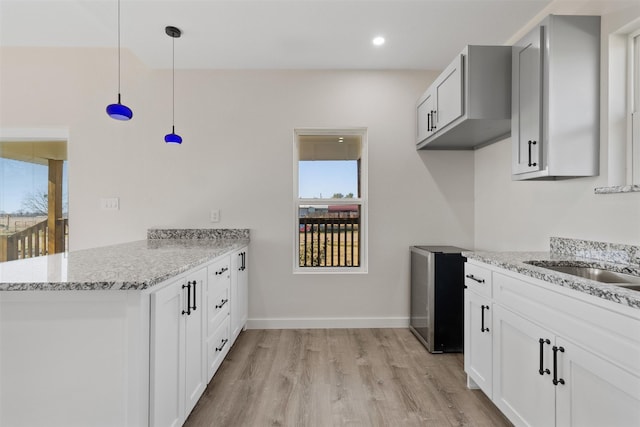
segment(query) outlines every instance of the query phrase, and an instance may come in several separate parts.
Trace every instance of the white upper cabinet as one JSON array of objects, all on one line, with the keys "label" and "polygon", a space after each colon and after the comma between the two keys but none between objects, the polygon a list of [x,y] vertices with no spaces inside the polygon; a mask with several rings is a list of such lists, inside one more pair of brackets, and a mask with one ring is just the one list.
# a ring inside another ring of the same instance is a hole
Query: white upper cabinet
[{"label": "white upper cabinet", "polygon": [[435,97],[432,91],[427,91],[420,100],[417,109],[417,137],[418,141],[422,141],[426,139],[434,133],[436,128],[433,117],[435,114],[435,106],[434,101]]},{"label": "white upper cabinet", "polygon": [[445,69],[417,102],[417,149],[431,149],[450,150],[471,149],[494,142],[508,136],[510,131],[511,101],[511,48],[507,46],[467,46]]},{"label": "white upper cabinet", "polygon": [[600,26],[600,16],[570,16],[550,15],[512,47],[512,175],[514,180],[534,179],[551,179],[557,177],[596,176],[599,172],[599,134]]},{"label": "white upper cabinet", "polygon": [[518,77],[513,80],[512,106],[513,110],[512,118],[513,160],[513,173],[517,174],[541,170],[542,164],[540,160],[542,134],[540,109],[541,105],[541,76],[542,58],[541,45],[544,45],[544,27],[537,27],[513,47],[513,73]]},{"label": "white upper cabinet", "polygon": [[464,87],[463,74],[463,67],[464,57],[460,54],[443,72],[435,85],[435,100],[436,104],[435,113],[435,130],[445,127],[461,116],[464,112],[464,101],[462,96]]}]

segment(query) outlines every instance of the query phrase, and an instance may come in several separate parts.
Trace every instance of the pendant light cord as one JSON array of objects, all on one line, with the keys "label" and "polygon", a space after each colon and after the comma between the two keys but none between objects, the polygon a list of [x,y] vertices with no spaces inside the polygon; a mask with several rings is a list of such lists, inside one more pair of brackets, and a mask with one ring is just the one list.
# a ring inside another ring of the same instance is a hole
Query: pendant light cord
[{"label": "pendant light cord", "polygon": [[175,37],[172,37],[172,127],[175,128]]},{"label": "pendant light cord", "polygon": [[120,0],[118,0],[117,4],[118,16],[118,21],[117,19],[118,25],[118,99],[118,103],[120,103],[121,77],[120,75],[121,73],[121,50],[120,29]]}]

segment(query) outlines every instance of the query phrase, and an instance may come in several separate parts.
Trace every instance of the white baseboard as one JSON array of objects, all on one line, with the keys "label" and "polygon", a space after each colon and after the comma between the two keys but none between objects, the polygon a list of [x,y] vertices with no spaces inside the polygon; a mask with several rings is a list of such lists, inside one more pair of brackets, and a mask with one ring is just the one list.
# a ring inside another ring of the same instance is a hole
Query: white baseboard
[{"label": "white baseboard", "polygon": [[390,317],[388,318],[279,318],[257,319],[248,319],[246,329],[329,329],[352,328],[407,328],[409,325],[409,317]]}]

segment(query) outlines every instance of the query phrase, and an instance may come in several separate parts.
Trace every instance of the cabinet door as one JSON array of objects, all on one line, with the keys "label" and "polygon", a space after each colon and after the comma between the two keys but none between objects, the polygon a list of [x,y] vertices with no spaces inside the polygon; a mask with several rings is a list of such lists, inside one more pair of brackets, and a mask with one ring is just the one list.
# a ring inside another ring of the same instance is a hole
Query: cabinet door
[{"label": "cabinet door", "polygon": [[185,385],[181,370],[184,366],[185,350],[185,335],[183,331],[183,312],[186,308],[186,301],[182,287],[185,281],[181,280],[151,294],[151,317],[150,392],[150,425],[161,427],[178,426],[182,425],[184,410],[184,399]]},{"label": "cabinet door", "polygon": [[417,143],[421,142],[430,136],[435,132],[435,105],[433,92],[429,89],[423,96],[417,108]]},{"label": "cabinet door", "polygon": [[185,325],[185,419],[191,411],[206,388],[207,379],[206,368],[206,354],[207,354],[205,333],[206,325],[205,320],[206,304],[204,304],[203,291],[207,276],[206,269],[201,269],[187,276],[187,284],[191,286],[188,296],[190,297],[188,314],[184,317]]},{"label": "cabinet door", "polygon": [[238,272],[238,296],[239,326],[241,330],[245,328],[248,318],[248,291],[249,293],[248,284],[248,248],[244,248],[242,251],[242,265]]},{"label": "cabinet door", "polygon": [[464,59],[464,55],[459,55],[443,72],[435,84],[436,120],[435,131],[439,131],[458,118],[463,115],[464,111],[463,91],[464,83],[463,77],[464,73],[463,69]]},{"label": "cabinet door", "polygon": [[465,302],[464,316],[465,320],[464,339],[464,363],[465,371],[469,377],[487,396],[492,397],[492,324],[491,320],[492,310],[490,306],[490,300],[466,289],[464,294]]},{"label": "cabinet door", "polygon": [[241,312],[239,297],[239,276],[241,272],[242,262],[242,250],[231,254],[231,308],[230,319],[231,337],[233,342],[240,332],[241,326]]},{"label": "cabinet door", "polygon": [[595,427],[606,426],[617,427],[640,426],[640,381],[639,377],[580,347],[564,340],[558,339],[555,344],[565,350],[558,353],[559,378],[563,380],[565,384],[558,384],[556,388],[556,402],[557,426],[565,427]]},{"label": "cabinet door", "polygon": [[248,287],[247,248],[244,248],[231,255],[231,298],[232,302],[231,309],[231,332],[232,342],[235,340],[245,326],[248,316]]},{"label": "cabinet door", "polygon": [[544,27],[539,26],[512,47],[512,170],[514,174],[537,171],[542,169],[541,154],[543,149],[542,144],[542,118],[541,114],[542,102],[543,55],[544,37]]},{"label": "cabinet door", "polygon": [[[493,308],[493,400],[497,407],[516,425],[539,426],[553,426],[555,422],[555,388],[552,382],[551,371],[551,348],[554,338],[550,332],[494,303]],[[549,373],[540,374],[541,358],[540,346],[542,346],[542,369],[549,369]],[[541,338],[550,342],[539,343]]]}]

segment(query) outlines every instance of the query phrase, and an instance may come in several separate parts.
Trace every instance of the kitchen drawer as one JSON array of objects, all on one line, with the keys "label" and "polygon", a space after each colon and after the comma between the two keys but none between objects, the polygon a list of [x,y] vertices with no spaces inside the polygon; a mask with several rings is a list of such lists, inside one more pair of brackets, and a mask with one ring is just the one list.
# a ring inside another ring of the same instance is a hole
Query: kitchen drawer
[{"label": "kitchen drawer", "polygon": [[211,284],[208,291],[208,322],[206,336],[209,337],[217,330],[224,320],[224,319],[228,317],[230,312],[230,289],[228,281],[226,282]]},{"label": "kitchen drawer", "polygon": [[226,316],[222,323],[215,332],[211,335],[207,341],[207,352],[208,380],[209,382],[222,362],[230,347],[231,347],[230,336],[230,321],[229,316]]},{"label": "kitchen drawer", "polygon": [[465,265],[465,286],[472,291],[489,298],[492,298],[492,271],[472,263],[468,262]]}]

